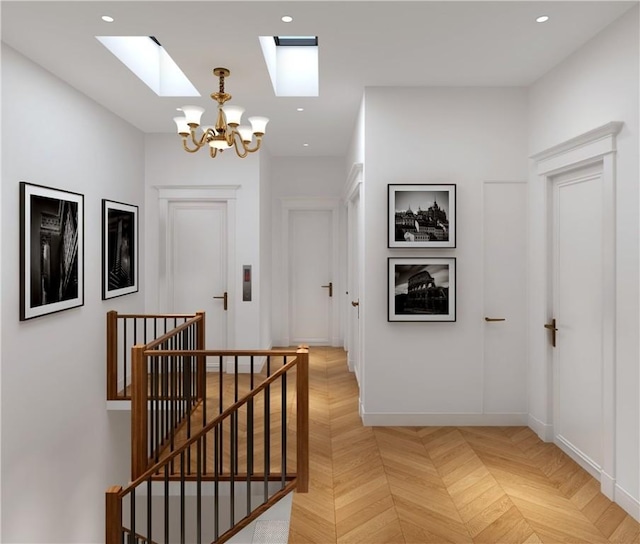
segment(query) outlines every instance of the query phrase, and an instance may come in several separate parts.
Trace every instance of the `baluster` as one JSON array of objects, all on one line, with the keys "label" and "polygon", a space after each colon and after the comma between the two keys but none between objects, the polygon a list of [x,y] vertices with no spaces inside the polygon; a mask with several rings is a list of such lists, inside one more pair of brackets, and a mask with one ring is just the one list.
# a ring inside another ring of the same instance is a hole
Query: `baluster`
[{"label": "baluster", "polygon": [[153,535],[152,534],[152,483],[152,479],[150,475],[147,480],[147,542],[152,542]]},{"label": "baluster", "polygon": [[203,440],[206,444],[206,436],[197,441],[197,478],[196,482],[197,498],[196,524],[197,544],[202,544],[202,448]]},{"label": "baluster", "polygon": [[164,474],[164,536],[164,540],[165,544],[167,544],[170,542],[169,537],[170,521],[169,494],[169,466],[170,465],[166,464]]},{"label": "baluster", "polygon": [[181,544],[185,544],[185,480],[184,453],[183,451],[180,455],[180,518]]},{"label": "baluster", "polygon": [[[281,383],[281,397],[282,423],[281,436],[281,457],[281,488],[284,488],[287,462],[286,458],[287,454],[287,373],[283,373],[281,377],[282,382]],[[286,356],[284,359],[286,365]]]}]

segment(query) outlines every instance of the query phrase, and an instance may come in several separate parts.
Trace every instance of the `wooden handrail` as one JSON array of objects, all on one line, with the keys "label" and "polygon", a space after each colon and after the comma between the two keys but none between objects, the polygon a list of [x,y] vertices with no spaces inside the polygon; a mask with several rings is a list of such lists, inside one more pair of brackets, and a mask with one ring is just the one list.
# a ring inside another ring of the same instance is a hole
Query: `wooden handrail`
[{"label": "wooden handrail", "polygon": [[[279,369],[239,400],[227,408],[180,446],[166,457],[135,477],[132,482],[122,493],[124,495],[156,473],[189,448],[233,413],[261,392],[283,374],[287,372],[299,363],[299,358],[297,357]],[[308,357],[308,350],[303,350],[307,353],[302,353],[300,351],[289,351],[287,355],[295,355],[299,353]],[[144,449],[146,455],[146,432],[145,435],[144,445],[140,444],[140,449]],[[308,414],[308,394],[307,396],[307,416]],[[308,467],[308,451],[307,453],[307,469]],[[308,437],[308,423],[307,425],[307,439]],[[146,418],[144,424],[146,430]],[[134,444],[132,435],[132,446]]]},{"label": "wooden handrail", "polygon": [[180,332],[195,324],[193,323],[199,321],[203,318],[202,314],[195,316],[190,320],[183,323],[175,327],[175,328],[154,340],[150,342],[145,345],[146,350],[152,350],[157,346],[177,335]]},{"label": "wooden handrail", "polygon": [[199,312],[194,313],[184,314],[174,313],[176,314],[118,314],[118,318],[124,319],[137,318],[159,319],[164,318],[171,319],[190,318],[194,318]]},{"label": "wooden handrail", "polygon": [[298,352],[294,350],[150,350],[148,349],[143,353],[147,356],[203,356],[207,357],[218,356],[225,356],[229,357],[236,356],[242,356],[246,357],[253,356],[259,357],[264,356],[294,356]]}]

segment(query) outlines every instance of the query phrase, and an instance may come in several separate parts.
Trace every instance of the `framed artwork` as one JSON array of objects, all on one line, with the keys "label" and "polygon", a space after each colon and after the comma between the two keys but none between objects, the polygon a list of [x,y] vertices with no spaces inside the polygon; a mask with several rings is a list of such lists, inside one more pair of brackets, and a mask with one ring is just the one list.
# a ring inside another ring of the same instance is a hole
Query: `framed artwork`
[{"label": "framed artwork", "polygon": [[456,248],[456,184],[388,184],[388,248]]},{"label": "framed artwork", "polygon": [[138,247],[138,206],[102,199],[102,246],[103,250],[102,263],[102,299],[104,300],[137,292],[139,288]]},{"label": "framed artwork", "polygon": [[456,321],[456,258],[388,258],[388,321],[423,322],[429,322]]},{"label": "framed artwork", "polygon": [[41,186],[25,182],[20,182],[20,320],[26,320],[84,305],[84,196],[80,194]]}]

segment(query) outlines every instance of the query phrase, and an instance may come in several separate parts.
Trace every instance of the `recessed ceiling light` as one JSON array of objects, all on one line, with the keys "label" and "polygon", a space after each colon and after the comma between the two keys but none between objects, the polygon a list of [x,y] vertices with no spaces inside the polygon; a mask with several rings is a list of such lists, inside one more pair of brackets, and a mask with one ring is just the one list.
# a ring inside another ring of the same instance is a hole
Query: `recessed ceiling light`
[{"label": "recessed ceiling light", "polygon": [[304,148],[305,147],[309,147],[309,144],[307,143],[303,143]]},{"label": "recessed ceiling light", "polygon": [[104,15],[100,18],[105,22],[109,22],[108,23],[114,22],[114,18],[110,16],[106,15]]},{"label": "recessed ceiling light", "polygon": [[304,108],[300,107],[299,108],[298,106],[297,111],[300,112],[304,111]]},{"label": "recessed ceiling light", "polygon": [[293,17],[286,15],[281,18],[282,21],[286,23],[289,23],[293,21]]},{"label": "recessed ceiling light", "polygon": [[536,22],[541,23],[545,22],[549,20],[549,16],[545,15],[544,15],[536,18]]}]

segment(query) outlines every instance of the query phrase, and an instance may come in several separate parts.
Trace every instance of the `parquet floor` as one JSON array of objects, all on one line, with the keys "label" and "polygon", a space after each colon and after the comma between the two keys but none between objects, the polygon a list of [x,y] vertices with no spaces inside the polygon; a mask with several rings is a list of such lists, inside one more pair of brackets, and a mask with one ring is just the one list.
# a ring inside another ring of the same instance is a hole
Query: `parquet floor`
[{"label": "parquet floor", "polygon": [[347,370],[344,351],[333,348],[310,348],[311,484],[309,494],[294,494],[289,540],[291,544],[311,543],[322,544],[339,543],[386,544],[443,543],[510,544],[607,543],[640,544],[640,526],[619,507],[600,493],[598,483],[554,445],[541,442],[529,428],[521,427],[363,427],[358,413],[356,380]]}]

